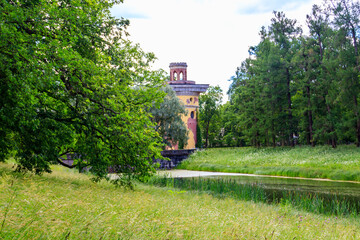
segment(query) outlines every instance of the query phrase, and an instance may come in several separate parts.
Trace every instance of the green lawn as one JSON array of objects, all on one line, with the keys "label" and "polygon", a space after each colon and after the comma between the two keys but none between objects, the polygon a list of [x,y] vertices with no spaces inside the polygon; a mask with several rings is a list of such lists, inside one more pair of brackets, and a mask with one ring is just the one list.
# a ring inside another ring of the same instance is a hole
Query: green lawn
[{"label": "green lawn", "polygon": [[288,147],[268,148],[255,148],[251,147],[241,148],[216,148],[199,151],[190,156],[190,158],[182,163],[179,167],[180,169],[211,171],[247,173],[299,177],[318,178],[326,178],[338,180],[347,180],[360,181],[360,149],[353,146],[344,146],[333,149],[328,146],[318,146],[314,148],[306,146],[292,148]]},{"label": "green lawn", "polygon": [[90,182],[88,176],[68,171],[60,171],[57,166],[54,173],[41,176],[36,176],[29,174],[23,175],[12,172],[10,164],[0,164],[0,239],[359,239],[360,219],[351,217],[332,217],[307,213],[296,210],[287,205],[281,205],[273,206],[260,203],[247,202],[230,198],[216,198],[204,193],[186,192],[171,188],[162,188],[138,184],[135,191],[127,191],[117,188],[106,182],[101,182],[97,184]]}]

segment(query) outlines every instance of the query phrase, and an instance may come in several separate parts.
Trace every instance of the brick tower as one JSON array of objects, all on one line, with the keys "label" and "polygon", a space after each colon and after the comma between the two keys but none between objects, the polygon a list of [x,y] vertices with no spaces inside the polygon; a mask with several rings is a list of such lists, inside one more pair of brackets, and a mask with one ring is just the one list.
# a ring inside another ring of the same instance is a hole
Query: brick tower
[{"label": "brick tower", "polygon": [[188,112],[187,115],[182,116],[182,120],[183,120],[188,129],[188,141],[184,148],[187,149],[194,149],[197,141],[196,126],[197,124],[196,113],[199,107],[199,97],[200,93],[205,92],[209,86],[209,84],[196,84],[195,81],[187,81],[187,64],[184,62],[177,62],[175,63],[170,63],[170,79],[169,84],[173,89],[180,100],[184,103],[185,107]]}]

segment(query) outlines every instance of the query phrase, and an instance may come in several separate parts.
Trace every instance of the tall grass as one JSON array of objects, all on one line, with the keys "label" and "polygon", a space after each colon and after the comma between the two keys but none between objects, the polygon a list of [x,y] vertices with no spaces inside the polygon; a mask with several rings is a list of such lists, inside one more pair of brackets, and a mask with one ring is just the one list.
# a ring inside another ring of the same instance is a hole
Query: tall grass
[{"label": "tall grass", "polygon": [[357,217],[360,212],[360,198],[353,196],[344,196],[334,193],[320,193],[302,192],[287,190],[268,189],[257,183],[251,184],[239,184],[236,180],[229,178],[178,178],[158,177],[158,176],[151,179],[149,183],[157,186],[166,187],[172,187],[184,190],[192,190],[209,193],[217,197],[231,197],[240,200],[244,200],[256,202],[261,202],[271,204],[290,205],[293,207],[303,210],[319,214],[339,216],[349,215]]},{"label": "tall grass", "polygon": [[312,178],[324,178],[336,180],[345,180],[360,181],[360,149],[352,145],[350,146],[344,145],[334,149],[328,146],[318,146],[314,148],[307,146],[296,147],[260,148],[247,147],[245,148],[224,148],[208,149],[196,152],[181,164],[178,168],[182,169],[208,171],[249,173],[254,174]]},{"label": "tall grass", "polygon": [[235,200],[227,197],[219,198],[203,193],[197,193],[171,188],[162,188],[146,185],[138,184],[134,191],[127,191],[117,188],[106,182],[92,183],[86,175],[72,172],[56,170],[51,174],[46,174],[39,176],[28,174],[20,174],[12,172],[10,165],[0,163],[0,222],[2,226],[0,232],[0,239],[359,239],[360,224],[358,218],[325,216],[299,211],[285,204],[276,206],[248,201]]}]

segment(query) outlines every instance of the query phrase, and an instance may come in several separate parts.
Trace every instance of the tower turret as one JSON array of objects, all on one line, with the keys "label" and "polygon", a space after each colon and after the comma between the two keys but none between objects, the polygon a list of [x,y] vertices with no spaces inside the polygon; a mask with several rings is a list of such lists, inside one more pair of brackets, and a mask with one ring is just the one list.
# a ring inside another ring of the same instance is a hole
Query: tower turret
[{"label": "tower turret", "polygon": [[170,80],[169,84],[195,84],[195,82],[193,81],[188,81],[187,78],[187,63],[183,62],[172,62],[174,63],[170,63],[169,68],[170,66]]},{"label": "tower turret", "polygon": [[[197,124],[196,113],[199,107],[199,101],[198,101],[200,93],[205,92],[209,86],[209,84],[196,84],[195,81],[191,81],[187,80],[187,64],[184,62],[175,62],[170,64],[170,79],[169,84],[173,89],[180,100],[183,102],[188,113],[188,114],[181,117],[187,127],[189,132],[188,135],[189,139],[186,145],[185,144],[185,149],[194,149],[197,141],[196,136],[196,126]],[[174,146],[176,150],[178,146]]]}]

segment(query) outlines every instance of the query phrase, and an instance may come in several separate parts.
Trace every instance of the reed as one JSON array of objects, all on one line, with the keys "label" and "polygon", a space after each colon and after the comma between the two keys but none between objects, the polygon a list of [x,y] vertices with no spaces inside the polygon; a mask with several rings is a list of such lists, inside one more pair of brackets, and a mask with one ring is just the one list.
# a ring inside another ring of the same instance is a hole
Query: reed
[{"label": "reed", "polygon": [[290,205],[295,208],[314,213],[321,214],[339,216],[358,216],[360,212],[360,198],[353,196],[343,196],[337,193],[296,192],[298,191],[269,189],[265,188],[260,184],[247,184],[239,183],[235,180],[230,178],[172,178],[156,176],[149,181],[149,184],[162,187],[171,187],[183,190],[204,192],[220,198],[229,197],[239,200],[243,200],[255,202],[260,202],[270,204],[276,204],[281,206]]}]

